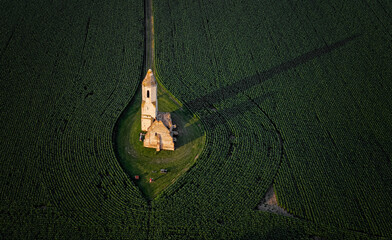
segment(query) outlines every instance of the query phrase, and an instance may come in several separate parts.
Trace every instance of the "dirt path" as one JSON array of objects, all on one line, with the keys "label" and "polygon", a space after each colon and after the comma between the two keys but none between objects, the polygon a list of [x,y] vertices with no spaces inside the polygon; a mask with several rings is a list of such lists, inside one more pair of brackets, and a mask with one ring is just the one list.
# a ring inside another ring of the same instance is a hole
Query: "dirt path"
[{"label": "dirt path", "polygon": [[152,0],[145,0],[145,32],[146,36],[145,41],[145,45],[146,63],[145,61],[146,66],[145,66],[147,71],[147,69],[154,69],[154,23],[152,7]]},{"label": "dirt path", "polygon": [[[153,19],[152,4],[152,0],[145,0],[145,5],[144,9],[145,13],[145,64],[145,70],[150,69],[154,70],[154,66],[153,62],[154,56],[154,34]],[[148,213],[147,228],[147,239],[151,238],[151,234],[152,234],[150,230],[151,224],[151,216],[152,210],[151,201],[147,199],[147,204],[149,209]]]},{"label": "dirt path", "polygon": [[263,211],[271,212],[272,213],[279,214],[285,216],[292,216],[290,217],[294,216],[292,215],[278,205],[275,193],[273,187],[273,185],[271,185],[261,203],[258,205],[257,209]]}]

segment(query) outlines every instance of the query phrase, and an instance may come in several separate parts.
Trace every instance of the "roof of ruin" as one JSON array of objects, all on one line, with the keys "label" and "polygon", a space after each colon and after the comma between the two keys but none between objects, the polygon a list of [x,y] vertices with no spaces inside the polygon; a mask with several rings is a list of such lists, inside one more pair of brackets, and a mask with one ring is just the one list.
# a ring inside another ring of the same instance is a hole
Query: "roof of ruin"
[{"label": "roof of ruin", "polygon": [[170,129],[173,124],[172,123],[171,114],[168,112],[158,112],[157,120],[158,120],[162,121],[165,126],[169,129]]},{"label": "roof of ruin", "polygon": [[155,77],[151,69],[149,69],[142,83],[143,86],[149,86],[158,84],[156,82],[156,81]]},{"label": "roof of ruin", "polygon": [[152,132],[156,132],[161,134],[166,133],[170,134],[170,131],[169,130],[162,121],[158,120],[157,120],[155,121],[154,121],[150,127],[149,127],[147,131],[148,133]]}]

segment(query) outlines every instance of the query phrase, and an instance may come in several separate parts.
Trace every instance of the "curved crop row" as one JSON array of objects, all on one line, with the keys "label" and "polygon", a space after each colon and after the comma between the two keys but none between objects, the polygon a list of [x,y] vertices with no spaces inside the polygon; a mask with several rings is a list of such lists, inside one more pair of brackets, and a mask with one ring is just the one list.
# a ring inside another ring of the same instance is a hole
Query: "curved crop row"
[{"label": "curved crop row", "polygon": [[94,236],[101,238],[145,238],[148,227],[148,206],[137,188],[123,171],[113,151],[113,129],[118,118],[138,88],[143,67],[143,1],[122,3],[118,1],[104,2],[85,1],[45,2],[25,3],[22,7],[15,1],[3,7],[12,14],[3,15],[16,18],[8,22],[1,22],[3,29],[10,29],[8,36],[10,40],[5,49],[1,45],[0,70],[2,84],[2,139],[7,139],[1,147],[1,216],[0,231],[3,238],[17,239],[32,236],[36,238],[52,238],[65,237],[85,239]]},{"label": "curved crop row", "polygon": [[[387,97],[390,84],[385,81],[391,76],[387,63],[392,59],[382,52],[377,43],[389,49],[385,43],[371,35],[375,33],[382,39],[389,39],[383,22],[376,22],[366,11],[367,5],[355,8],[362,19],[356,18],[348,5],[335,2],[313,4],[309,1],[299,3],[285,2],[224,1],[214,2],[201,0],[192,2],[154,1],[155,37],[155,61],[156,69],[163,84],[201,120],[207,132],[206,149],[194,167],[163,196],[153,203],[153,225],[157,231],[156,238],[168,237],[172,234],[163,230],[168,228],[179,235],[193,234],[200,237],[210,234],[220,237],[232,234],[236,238],[246,236],[252,227],[242,225],[265,222],[265,218],[253,216],[253,210],[273,181],[279,204],[295,216],[319,225],[331,227],[330,233],[336,233],[335,227],[348,234],[353,230],[371,235],[390,236],[390,224],[388,218],[390,194],[384,182],[391,177],[391,169],[387,162],[390,154],[385,148],[391,143],[378,133],[383,129],[391,130],[388,117],[382,117],[369,106],[382,103],[384,111],[390,112],[391,101],[383,102],[381,96]],[[274,226],[268,225],[257,232],[264,237]],[[385,17],[381,7],[372,5],[371,9],[377,9],[376,15]],[[377,61],[375,51],[382,55],[386,62]],[[374,192],[378,200],[373,200],[364,193]],[[366,45],[370,46],[369,51],[359,51],[360,47]],[[388,127],[369,117],[366,113],[379,119]],[[369,93],[365,84],[376,91]],[[360,22],[354,25],[350,18],[356,19]],[[376,69],[382,70],[383,76],[377,74]],[[380,84],[371,82],[374,76]],[[301,225],[297,221],[292,227]],[[375,93],[381,97],[371,97]],[[376,182],[378,187],[371,187]]]}]

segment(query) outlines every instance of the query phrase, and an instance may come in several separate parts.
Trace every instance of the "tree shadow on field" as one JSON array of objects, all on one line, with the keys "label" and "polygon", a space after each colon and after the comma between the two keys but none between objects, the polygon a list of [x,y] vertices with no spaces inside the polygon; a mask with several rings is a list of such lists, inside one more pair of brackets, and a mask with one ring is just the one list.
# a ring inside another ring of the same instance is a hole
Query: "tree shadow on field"
[{"label": "tree shadow on field", "polygon": [[[238,94],[247,90],[259,84],[261,84],[277,75],[288,71],[312,60],[327,54],[346,45],[348,43],[360,37],[362,35],[357,34],[323,47],[315,49],[309,52],[303,54],[295,58],[257,74],[243,79],[233,84],[221,88],[190,101],[185,102],[184,105],[188,107],[193,113],[197,113],[200,119],[204,124],[206,128],[214,128],[218,125],[225,123],[225,119],[223,116],[235,117],[243,111],[249,103],[252,105],[265,101],[264,100],[273,98],[277,93],[266,93],[258,97],[254,100],[250,99],[246,102],[240,102],[235,106],[222,110],[217,110],[213,105],[234,97]],[[192,138],[188,138],[188,139],[175,147],[180,147],[194,140],[198,137],[197,135]],[[188,126],[183,130],[187,132],[187,128],[191,128],[195,126]]]}]

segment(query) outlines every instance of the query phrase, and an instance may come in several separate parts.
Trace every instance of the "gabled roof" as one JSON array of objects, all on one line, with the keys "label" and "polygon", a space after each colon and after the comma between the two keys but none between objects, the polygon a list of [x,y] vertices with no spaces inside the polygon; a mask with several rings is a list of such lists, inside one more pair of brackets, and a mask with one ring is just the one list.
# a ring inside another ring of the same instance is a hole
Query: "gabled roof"
[{"label": "gabled roof", "polygon": [[156,82],[156,81],[155,77],[151,69],[149,69],[142,83],[143,86],[149,86],[158,84]]},{"label": "gabled roof", "polygon": [[170,134],[170,130],[166,127],[162,121],[158,120],[156,120],[156,122],[155,120],[149,128],[148,128],[147,132],[157,132]]}]

